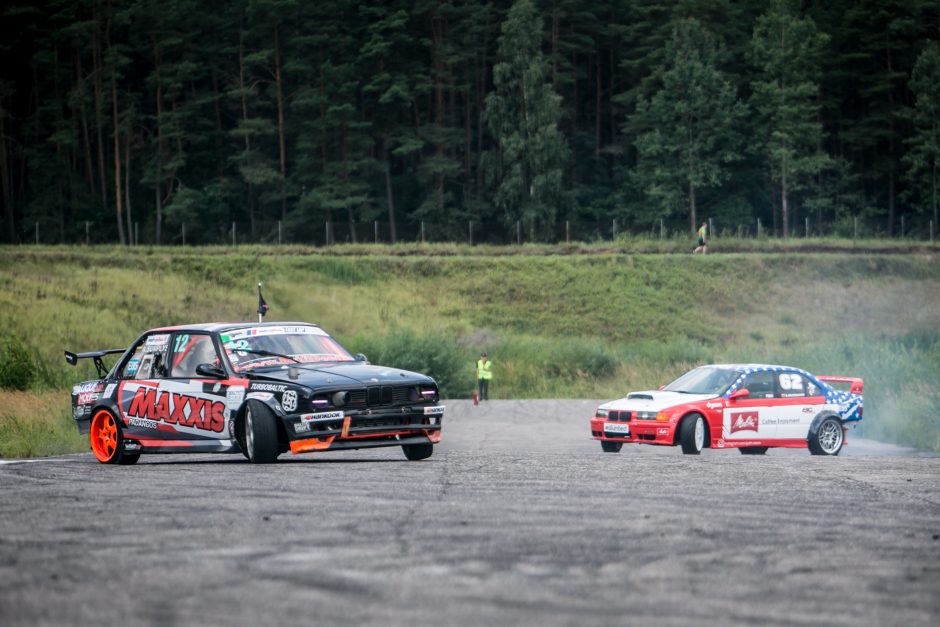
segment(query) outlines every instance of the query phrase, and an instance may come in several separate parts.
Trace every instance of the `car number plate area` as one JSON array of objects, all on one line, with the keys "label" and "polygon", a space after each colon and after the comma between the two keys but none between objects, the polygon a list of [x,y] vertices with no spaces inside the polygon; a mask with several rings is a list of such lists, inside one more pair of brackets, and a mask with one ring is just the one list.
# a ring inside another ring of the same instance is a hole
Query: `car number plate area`
[{"label": "car number plate area", "polygon": [[630,434],[629,425],[625,424],[618,424],[606,423],[603,430],[607,433],[624,434]]}]

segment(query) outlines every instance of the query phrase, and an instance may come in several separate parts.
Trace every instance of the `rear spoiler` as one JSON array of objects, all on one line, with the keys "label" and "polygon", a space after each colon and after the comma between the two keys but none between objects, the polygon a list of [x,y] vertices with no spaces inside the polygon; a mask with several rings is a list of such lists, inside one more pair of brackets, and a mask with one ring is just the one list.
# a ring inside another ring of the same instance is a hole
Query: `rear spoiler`
[{"label": "rear spoiler", "polygon": [[850,392],[854,394],[863,394],[863,379],[851,377],[829,376],[817,376],[817,379],[824,382],[831,383],[847,383],[851,385]]},{"label": "rear spoiler", "polygon": [[111,354],[122,354],[128,349],[106,349],[106,350],[82,353],[75,353],[68,351],[64,351],[65,359],[71,366],[76,366],[79,359],[93,359],[94,364],[100,378],[104,378],[108,374],[108,370],[102,361],[103,356]]}]

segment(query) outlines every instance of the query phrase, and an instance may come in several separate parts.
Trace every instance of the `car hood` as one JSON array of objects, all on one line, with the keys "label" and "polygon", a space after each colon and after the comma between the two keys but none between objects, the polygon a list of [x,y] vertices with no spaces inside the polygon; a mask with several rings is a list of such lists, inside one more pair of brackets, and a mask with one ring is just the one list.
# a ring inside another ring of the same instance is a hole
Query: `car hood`
[{"label": "car hood", "polygon": [[606,409],[657,412],[675,406],[717,398],[716,394],[692,394],[658,390],[654,391],[631,392],[626,398],[616,400],[600,405],[599,408]]},{"label": "car hood", "polygon": [[[254,380],[268,380],[301,385],[313,388],[328,387],[386,385],[435,383],[432,378],[422,374],[399,369],[356,362],[317,364],[310,363],[273,370],[251,373],[250,378]],[[290,370],[296,370],[297,379],[290,378]]]}]

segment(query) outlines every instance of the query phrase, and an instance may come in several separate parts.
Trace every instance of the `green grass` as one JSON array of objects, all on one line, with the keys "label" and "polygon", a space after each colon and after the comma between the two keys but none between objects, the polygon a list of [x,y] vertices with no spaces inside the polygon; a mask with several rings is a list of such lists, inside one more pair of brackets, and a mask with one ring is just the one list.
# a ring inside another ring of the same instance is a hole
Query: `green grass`
[{"label": "green grass", "polygon": [[[774,252],[695,255],[664,253],[655,247],[670,245],[684,251],[684,241],[636,239],[619,242],[567,246],[473,247],[455,245],[341,246],[324,249],[297,247],[192,248],[44,247],[0,248],[0,305],[5,314],[6,332],[17,335],[36,358],[33,394],[55,389],[67,405],[67,388],[77,381],[95,376],[89,363],[73,369],[62,360],[62,351],[125,347],[148,327],[189,322],[256,319],[256,282],[264,281],[270,320],[303,320],[321,323],[353,352],[365,352],[372,360],[436,374],[450,397],[468,396],[473,389],[475,356],[485,349],[494,363],[493,398],[614,398],[632,389],[657,387],[691,366],[710,362],[749,361],[793,364],[821,374],[858,375],[866,378],[866,435],[940,451],[940,423],[933,410],[940,401],[934,382],[940,379],[940,262],[930,245],[908,254],[883,249],[884,242],[865,242],[864,250],[882,249],[883,254],[793,252],[799,241],[737,240],[741,244],[762,244]],[[845,241],[825,240],[831,248],[848,248]]]}]

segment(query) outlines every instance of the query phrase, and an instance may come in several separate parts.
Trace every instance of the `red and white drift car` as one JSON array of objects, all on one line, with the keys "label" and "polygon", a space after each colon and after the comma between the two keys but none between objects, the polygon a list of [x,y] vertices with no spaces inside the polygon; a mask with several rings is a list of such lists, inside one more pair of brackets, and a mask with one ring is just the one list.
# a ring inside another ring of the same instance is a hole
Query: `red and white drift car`
[{"label": "red and white drift car", "polygon": [[[747,364],[701,366],[692,370],[659,390],[629,393],[625,398],[600,405],[591,421],[592,436],[600,441],[604,452],[619,452],[625,442],[678,446],[687,454],[699,454],[704,447],[721,448],[737,448],[744,454],[764,454],[769,447],[807,448],[815,455],[837,455],[845,442],[846,425],[863,419],[863,382],[860,378],[814,376],[800,369],[782,366]],[[831,383],[848,384],[849,391],[836,390]]]}]

